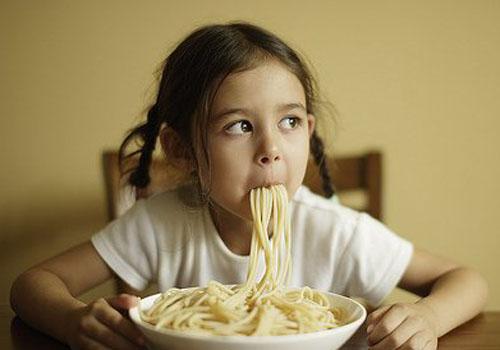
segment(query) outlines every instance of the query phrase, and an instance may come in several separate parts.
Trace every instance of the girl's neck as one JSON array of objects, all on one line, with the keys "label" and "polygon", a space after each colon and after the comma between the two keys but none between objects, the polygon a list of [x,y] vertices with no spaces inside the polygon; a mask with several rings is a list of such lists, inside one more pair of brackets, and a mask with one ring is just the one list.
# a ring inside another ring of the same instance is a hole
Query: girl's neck
[{"label": "girl's neck", "polygon": [[253,227],[252,222],[238,217],[215,204],[213,205],[209,205],[210,214],[220,237],[228,248],[230,250],[234,253],[240,255],[249,255],[250,251],[252,232]]}]

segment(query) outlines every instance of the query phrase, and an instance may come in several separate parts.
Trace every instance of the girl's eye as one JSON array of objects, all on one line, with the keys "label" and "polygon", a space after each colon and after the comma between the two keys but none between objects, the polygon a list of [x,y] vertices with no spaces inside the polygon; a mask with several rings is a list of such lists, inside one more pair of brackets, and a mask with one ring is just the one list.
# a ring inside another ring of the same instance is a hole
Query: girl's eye
[{"label": "girl's eye", "polygon": [[300,125],[300,118],[292,116],[287,116],[289,117],[283,118],[280,122],[280,126],[284,127],[286,129],[295,129],[296,127]]},{"label": "girl's eye", "polygon": [[244,120],[240,120],[232,124],[224,130],[230,134],[235,134],[233,135],[241,134],[247,132],[252,131],[252,126],[248,121]]}]

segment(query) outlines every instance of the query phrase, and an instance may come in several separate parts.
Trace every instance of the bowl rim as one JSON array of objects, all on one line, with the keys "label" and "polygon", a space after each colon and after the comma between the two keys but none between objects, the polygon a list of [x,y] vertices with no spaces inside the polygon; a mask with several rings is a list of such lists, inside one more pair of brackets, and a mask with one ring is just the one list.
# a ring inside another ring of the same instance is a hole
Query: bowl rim
[{"label": "bowl rim", "polygon": [[[209,342],[227,342],[250,343],[268,343],[271,338],[273,343],[281,343],[294,342],[300,340],[319,338],[329,335],[329,336],[349,330],[353,328],[356,329],[365,321],[367,314],[365,307],[357,301],[351,298],[335,293],[322,291],[324,294],[342,299],[355,305],[357,309],[361,310],[360,316],[346,324],[335,328],[308,333],[286,335],[274,336],[253,336],[231,335],[211,335],[201,334],[183,333],[179,331],[164,328],[156,330],[155,326],[144,321],[140,318],[139,309],[139,305],[144,302],[153,302],[164,293],[153,294],[140,299],[139,303],[129,310],[130,319],[138,326],[152,332],[158,333],[178,338],[184,338],[192,340],[201,340]],[[198,287],[184,288],[187,289],[193,289]]]}]

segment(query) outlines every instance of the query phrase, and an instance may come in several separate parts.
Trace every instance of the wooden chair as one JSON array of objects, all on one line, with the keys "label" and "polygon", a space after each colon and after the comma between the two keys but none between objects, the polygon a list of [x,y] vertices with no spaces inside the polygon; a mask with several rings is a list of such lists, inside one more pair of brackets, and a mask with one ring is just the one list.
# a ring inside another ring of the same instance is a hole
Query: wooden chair
[{"label": "wooden chair", "polygon": [[160,160],[154,160],[151,165],[150,173],[151,181],[150,185],[144,190],[138,193],[132,193],[126,186],[126,179],[120,176],[118,161],[118,151],[104,151],[102,154],[102,165],[105,184],[108,218],[110,222],[125,212],[135,201],[138,198],[148,197],[152,194],[168,190],[174,188],[185,180],[185,175],[180,173],[176,168]]},{"label": "wooden chair", "polygon": [[[342,203],[355,209],[366,212],[375,218],[382,220],[382,154],[377,151],[372,151],[357,155],[347,156],[326,159],[327,164],[338,196]],[[186,179],[175,168],[170,166],[165,162],[158,160],[153,161],[151,169],[151,183],[145,191],[138,193],[127,192],[123,185],[125,180],[120,178],[118,163],[118,153],[114,151],[105,151],[102,155],[103,172],[105,182],[108,216],[110,222],[119,216],[131,206],[137,197],[147,197],[152,194],[174,188]],[[323,195],[321,179],[316,165],[310,159],[303,183],[313,192]],[[117,291],[139,294],[120,280],[118,280]],[[350,194],[361,194],[362,199],[355,200],[350,204]]]},{"label": "wooden chair", "polygon": [[[334,185],[341,202],[360,211],[366,212],[378,220],[382,220],[382,154],[378,151],[371,151],[359,155],[345,156],[333,158],[327,158],[326,160],[332,179]],[[305,175],[304,184],[314,192],[323,195],[322,186],[322,182],[317,167],[314,162],[310,161]],[[364,197],[361,203],[350,203],[349,195],[355,193],[359,193]]]}]

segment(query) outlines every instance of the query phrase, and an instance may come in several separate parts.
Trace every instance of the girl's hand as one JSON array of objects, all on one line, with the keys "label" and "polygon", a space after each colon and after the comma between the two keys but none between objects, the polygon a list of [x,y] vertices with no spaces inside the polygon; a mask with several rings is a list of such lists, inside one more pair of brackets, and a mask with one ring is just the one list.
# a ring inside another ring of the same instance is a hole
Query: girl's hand
[{"label": "girl's hand", "polygon": [[144,339],[141,333],[130,320],[125,317],[122,313],[136,305],[138,301],[137,297],[126,294],[122,294],[118,296],[106,299],[101,298],[80,309],[73,311],[70,315],[68,322],[67,341],[72,349],[120,349],[129,350],[144,349]]},{"label": "girl's hand", "polygon": [[372,350],[386,349],[406,349],[435,350],[437,347],[437,331],[432,312],[429,308],[422,304],[406,304],[401,303],[383,307],[371,313],[367,319],[368,344]]}]

